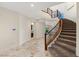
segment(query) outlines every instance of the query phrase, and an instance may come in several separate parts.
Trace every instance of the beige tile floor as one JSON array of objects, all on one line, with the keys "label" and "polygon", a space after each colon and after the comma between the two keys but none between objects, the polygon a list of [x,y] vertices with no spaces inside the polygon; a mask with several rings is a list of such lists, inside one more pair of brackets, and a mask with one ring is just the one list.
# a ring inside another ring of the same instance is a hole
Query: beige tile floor
[{"label": "beige tile floor", "polygon": [[3,57],[41,57],[50,56],[47,51],[44,50],[44,39],[40,38],[41,39],[33,39],[25,43],[21,46],[19,48],[15,48],[6,50],[0,50],[0,56]]}]

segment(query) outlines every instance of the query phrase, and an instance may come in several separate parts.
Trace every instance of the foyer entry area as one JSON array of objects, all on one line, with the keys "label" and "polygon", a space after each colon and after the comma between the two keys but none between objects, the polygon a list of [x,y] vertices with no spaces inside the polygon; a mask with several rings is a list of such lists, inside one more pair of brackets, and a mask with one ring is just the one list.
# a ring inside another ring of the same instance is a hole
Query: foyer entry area
[{"label": "foyer entry area", "polygon": [[13,57],[38,57],[51,56],[49,55],[48,55],[44,49],[44,42],[43,38],[38,38],[40,39],[33,39],[29,41],[28,41],[22,45],[22,46],[18,48],[18,47],[11,49],[4,49],[0,50],[0,56],[3,57],[10,57],[8,56]]}]

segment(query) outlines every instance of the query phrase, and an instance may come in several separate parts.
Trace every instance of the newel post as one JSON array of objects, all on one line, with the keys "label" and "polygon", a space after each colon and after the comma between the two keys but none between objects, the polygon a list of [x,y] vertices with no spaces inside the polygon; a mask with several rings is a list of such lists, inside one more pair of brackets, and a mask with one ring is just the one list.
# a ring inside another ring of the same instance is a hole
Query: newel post
[{"label": "newel post", "polygon": [[47,50],[46,38],[46,32],[45,34],[45,43],[44,41],[45,45],[45,50]]}]

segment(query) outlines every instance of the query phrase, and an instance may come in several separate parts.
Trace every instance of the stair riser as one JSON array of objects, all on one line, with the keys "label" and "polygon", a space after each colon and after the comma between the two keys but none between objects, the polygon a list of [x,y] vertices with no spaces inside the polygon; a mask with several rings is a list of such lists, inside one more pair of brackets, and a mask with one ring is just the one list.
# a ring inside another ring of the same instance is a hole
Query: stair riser
[{"label": "stair riser", "polygon": [[64,30],[75,30],[76,32],[76,28],[61,28]]},{"label": "stair riser", "polygon": [[72,33],[76,33],[76,31],[64,31],[64,30],[61,32],[67,32]]},{"label": "stair riser", "polygon": [[61,35],[67,35],[72,36],[76,36],[76,34],[71,34],[65,33],[61,33]]},{"label": "stair riser", "polygon": [[58,36],[61,38],[62,38],[70,40],[76,41],[76,38],[68,37]]}]

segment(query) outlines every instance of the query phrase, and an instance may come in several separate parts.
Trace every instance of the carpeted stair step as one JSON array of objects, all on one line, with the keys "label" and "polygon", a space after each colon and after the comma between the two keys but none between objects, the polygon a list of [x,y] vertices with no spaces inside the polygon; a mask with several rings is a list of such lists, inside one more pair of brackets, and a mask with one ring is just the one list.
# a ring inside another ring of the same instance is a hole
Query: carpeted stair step
[{"label": "carpeted stair step", "polygon": [[76,30],[73,30],[65,29],[61,31],[63,32],[67,32],[72,33],[76,33]]},{"label": "carpeted stair step", "polygon": [[61,35],[60,33],[59,38],[62,38],[70,40],[76,41],[76,37],[75,36],[63,35]]},{"label": "carpeted stair step", "polygon": [[51,56],[54,57],[59,57],[60,55],[59,51],[55,51],[57,50],[53,47],[49,47],[48,50]]},{"label": "carpeted stair step", "polygon": [[75,30],[76,32],[76,28],[61,28],[64,30]]},{"label": "carpeted stair step", "polygon": [[72,36],[76,36],[76,33],[68,32],[61,32],[62,35],[67,35]]},{"label": "carpeted stair step", "polygon": [[56,45],[52,45],[52,47],[50,47],[51,52],[50,50],[52,56],[53,55],[59,57],[71,57],[69,56],[74,57],[75,55],[75,54],[70,52],[65,49],[64,49],[60,46]]},{"label": "carpeted stair step", "polygon": [[57,45],[63,48],[64,49],[69,50],[67,51],[71,52],[75,54],[76,50],[75,52],[76,49],[77,48],[71,45],[65,44],[64,42],[56,41],[56,45]]},{"label": "carpeted stair step", "polygon": [[76,47],[76,42],[71,40],[69,40],[62,38],[58,38],[58,41],[63,42],[63,43],[71,45]]}]

